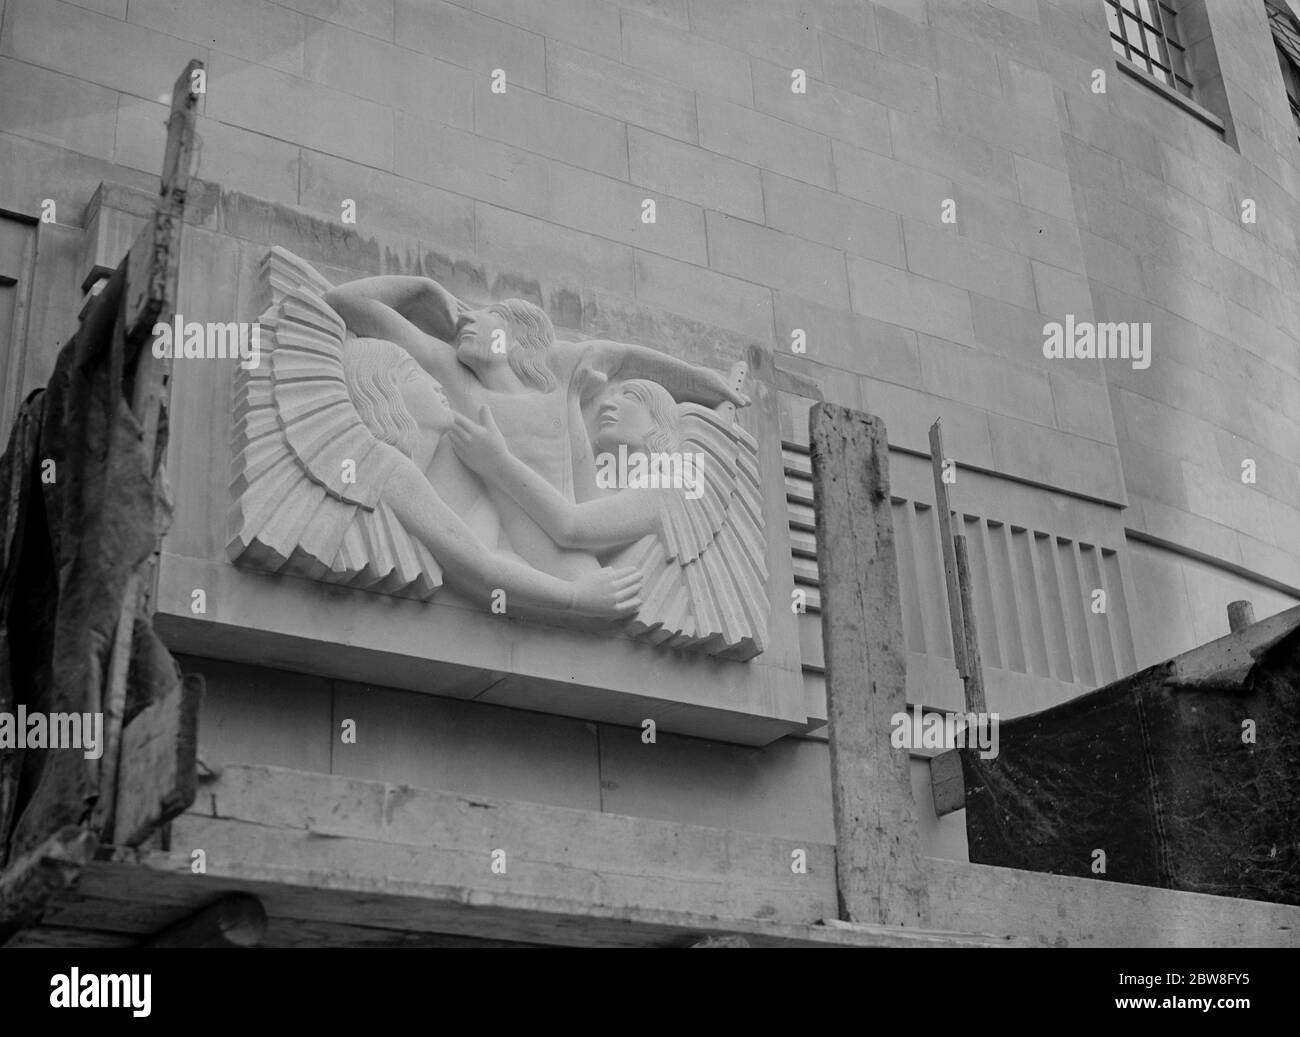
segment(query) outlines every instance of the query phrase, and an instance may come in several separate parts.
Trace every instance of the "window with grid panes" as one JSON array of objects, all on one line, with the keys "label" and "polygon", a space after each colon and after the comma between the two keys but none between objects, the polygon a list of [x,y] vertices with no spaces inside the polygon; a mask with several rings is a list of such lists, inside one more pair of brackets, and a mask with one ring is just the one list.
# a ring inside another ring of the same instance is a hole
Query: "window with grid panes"
[{"label": "window with grid panes", "polygon": [[1192,98],[1192,82],[1188,79],[1184,50],[1177,33],[1177,12],[1173,4],[1164,0],[1104,0],[1113,50],[1151,76],[1187,97]]},{"label": "window with grid panes", "polygon": [[1291,112],[1298,129],[1300,129],[1300,25],[1290,13],[1280,5],[1266,1],[1266,7]]}]

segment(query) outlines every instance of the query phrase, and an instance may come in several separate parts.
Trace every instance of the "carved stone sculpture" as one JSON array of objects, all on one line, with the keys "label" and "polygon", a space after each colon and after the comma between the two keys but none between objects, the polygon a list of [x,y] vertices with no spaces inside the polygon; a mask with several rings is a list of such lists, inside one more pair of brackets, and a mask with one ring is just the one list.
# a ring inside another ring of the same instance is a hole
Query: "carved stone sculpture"
[{"label": "carved stone sculpture", "polygon": [[729,378],[644,347],[605,340],[559,341],[544,310],[518,299],[473,309],[427,277],[375,277],[332,287],[311,266],[277,246],[264,264],[272,301],[262,317],[262,364],[237,374],[231,558],[241,565],[429,601],[446,581],[479,600],[621,621],[628,633],[653,643],[745,660],[763,651],[768,616],[764,535],[755,441],[735,420],[744,365]]}]

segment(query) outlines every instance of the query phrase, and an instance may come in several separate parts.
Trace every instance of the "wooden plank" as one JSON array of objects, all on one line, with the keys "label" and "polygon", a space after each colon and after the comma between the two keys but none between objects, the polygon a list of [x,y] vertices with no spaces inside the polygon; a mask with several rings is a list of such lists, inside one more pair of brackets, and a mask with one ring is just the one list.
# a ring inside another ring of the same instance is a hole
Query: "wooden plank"
[{"label": "wooden plank", "polygon": [[[183,214],[191,173],[196,130],[198,95],[192,89],[195,75],[204,69],[203,62],[192,59],[174,83],[169,115],[159,194],[152,216],[132,246],[128,259],[128,277],[125,308],[127,335],[137,342],[149,335],[155,321],[170,310],[175,297],[179,265],[179,244]],[[149,372],[156,372],[159,377],[137,378],[138,396],[144,401],[157,394],[165,381],[165,363],[148,363]]]},{"label": "wooden plank", "polygon": [[326,947],[444,949],[537,948],[539,944],[480,937],[418,932],[409,933],[397,930],[336,923],[283,918],[269,918],[261,946],[271,948]]},{"label": "wooden plank", "polygon": [[[280,860],[357,869],[360,877],[372,872],[366,853],[387,854],[389,875],[438,875],[440,883],[491,888],[524,884],[530,892],[568,898],[605,897],[609,903],[654,903],[723,916],[805,922],[834,914],[834,851],[827,845],[658,820],[419,789],[382,782],[267,767],[226,765],[216,779],[202,783],[195,810],[173,822],[171,847],[179,852],[204,849],[210,873],[220,855],[275,865],[272,837],[277,832]],[[491,871],[491,853],[503,849],[509,882]],[[792,872],[792,851],[805,849],[806,874]],[[358,847],[349,850],[339,840],[358,840]]]},{"label": "wooden plank", "polygon": [[959,589],[957,562],[953,539],[952,514],[947,487],[942,476],[944,456],[940,423],[937,419],[929,431],[934,486],[946,585],[954,659],[958,673],[964,680],[969,672],[966,651],[964,611]]},{"label": "wooden plank", "polygon": [[267,916],[259,899],[246,893],[234,893],[226,895],[166,929],[148,941],[147,946],[157,948],[231,948],[259,946],[267,929]]},{"label": "wooden plank", "polygon": [[691,945],[691,949],[726,949],[749,948],[753,945],[743,936],[733,934],[725,936],[711,936]]},{"label": "wooden plank", "polygon": [[911,788],[909,755],[890,746],[891,716],[905,711],[905,659],[889,485],[887,438],[880,419],[823,402],[812,408],[810,422],[822,605],[822,622],[840,917],[847,921],[922,928],[928,920],[927,894],[921,874],[918,818]]},{"label": "wooden plank", "polygon": [[[142,428],[141,451],[155,472],[161,459],[156,447],[164,392],[168,380],[169,360],[155,358],[150,350],[141,348],[157,317],[171,310],[176,295],[184,205],[191,172],[198,99],[192,88],[196,71],[204,68],[202,62],[191,60],[174,85],[159,197],[152,218],[138,236],[125,261],[127,268],[126,295],[114,334],[124,334],[131,345],[126,361],[136,354],[131,406]],[[102,709],[105,716],[104,747],[100,765],[99,795],[91,817],[96,831],[107,832],[113,825],[118,792],[127,679],[136,618],[152,598],[157,546],[152,557],[128,577],[117,626]],[[156,508],[157,540],[163,536],[161,509]]]},{"label": "wooden plank", "polygon": [[1300,947],[1300,907],[1056,875],[928,858],[925,863],[931,898],[933,923],[936,927],[993,931],[1031,938],[1040,946],[1067,947]]},{"label": "wooden plank", "polygon": [[32,851],[11,862],[0,878],[0,943],[39,920],[47,900],[54,894],[72,886],[96,850],[97,840],[93,833],[77,826],[68,826],[58,832]]},{"label": "wooden plank", "polygon": [[[258,876],[271,876],[289,869],[326,888],[366,891],[388,889],[416,894],[431,885],[489,894],[500,887],[533,899],[627,907],[651,902],[706,917],[732,919],[755,917],[807,922],[831,913],[823,904],[824,886],[806,882],[803,895],[787,893],[788,887],[750,875],[683,871],[671,876],[641,872],[642,853],[625,850],[597,861],[590,857],[575,863],[556,859],[538,831],[527,844],[522,835],[506,835],[473,847],[416,846],[282,829],[185,815],[173,823],[174,849],[203,849],[208,874],[242,874],[253,868]],[[790,874],[791,854],[787,851],[771,864]],[[504,875],[492,871],[494,851],[503,851]]]},{"label": "wooden plank", "polygon": [[[38,927],[21,931],[5,947],[139,947],[149,943],[149,934],[160,932],[189,913],[190,908],[170,903],[159,904],[70,896],[57,899],[54,911],[46,915]],[[259,946],[281,948],[310,947],[364,947],[463,948],[530,947],[539,945],[493,939],[360,926],[350,924],[268,916]]]},{"label": "wooden plank", "polygon": [[931,788],[936,816],[941,817],[965,808],[965,781],[960,758],[960,750],[952,749],[933,756],[930,760]]},{"label": "wooden plank", "polygon": [[76,889],[52,898],[48,909],[40,923],[41,929],[48,926],[68,930],[110,932],[129,939],[131,943],[137,945],[150,935],[162,931],[193,912],[190,908],[169,903],[141,902],[125,903],[121,900],[87,895],[79,884]]},{"label": "wooden plank", "polygon": [[127,727],[123,735],[121,775],[114,824],[115,845],[137,846],[161,825],[188,808],[195,801],[198,718],[203,689],[203,677],[190,673],[166,695],[140,712]]},{"label": "wooden plank", "polygon": [[818,923],[793,923],[750,918],[728,918],[679,910],[656,898],[651,906],[576,901],[516,892],[506,880],[492,888],[439,885],[424,874],[416,884],[383,876],[382,862],[376,860],[366,875],[329,873],[284,863],[271,867],[248,861],[226,861],[202,876],[192,874],[189,855],[137,851],[130,862],[94,862],[83,878],[83,885],[97,896],[124,901],[163,901],[194,910],[218,893],[237,889],[259,897],[271,918],[354,925],[413,934],[439,934],[558,946],[603,947],[687,947],[708,936],[744,935],[755,947],[825,946],[874,947],[1012,946],[1025,942],[983,934],[942,933],[866,925],[843,929]]},{"label": "wooden plank", "polygon": [[646,905],[604,905],[517,894],[505,883],[493,890],[441,887],[427,879],[418,890],[360,876],[322,876],[294,865],[276,869],[235,862],[193,876],[189,857],[142,851],[133,862],[91,862],[83,875],[82,888],[106,900],[171,904],[178,913],[195,909],[219,893],[238,888],[261,898],[271,920],[268,935],[282,919],[322,926],[356,925],[410,935],[437,934],[542,944],[592,947],[689,946],[707,935],[745,934],[754,946],[940,946],[1227,947],[1300,945],[1300,908],[1092,880],[1076,879],[927,858],[922,865],[931,891],[932,925],[943,929],[918,930],[865,926],[837,932],[829,925],[723,919]]},{"label": "wooden plank", "polygon": [[136,946],[137,940],[133,937],[122,933],[42,925],[18,933],[4,945],[6,949],[51,948],[55,949],[108,948],[116,949]]},{"label": "wooden plank", "polygon": [[[419,941],[421,934],[569,946],[688,946],[709,935],[743,934],[755,946],[954,946],[973,945],[1096,946],[1295,946],[1300,940],[1300,908],[923,858],[923,878],[929,887],[931,919],[926,929],[873,926],[833,932],[817,922],[821,905],[835,903],[832,846],[805,844],[812,867],[800,879],[814,892],[802,914],[777,907],[776,915],[756,916],[751,892],[724,892],[728,884],[751,887],[755,858],[773,860],[789,876],[788,840],[523,803],[496,806],[481,799],[267,768],[227,767],[211,789],[220,812],[250,815],[249,822],[184,816],[205,823],[206,874],[193,874],[189,832],[173,840],[172,851],[119,851],[117,860],[88,862],[76,890],[54,898],[47,919],[60,927],[148,935],[235,889],[259,897],[268,915],[267,945],[293,945],[277,934],[300,924],[323,940],[344,936],[332,927],[357,926],[390,932],[392,942]],[[512,850],[506,875],[491,875],[480,847],[505,835]],[[646,845],[658,847],[658,864],[645,874]],[[645,827],[645,842],[628,840],[629,825]],[[409,800],[418,801],[412,813],[400,816]]]},{"label": "wooden plank", "polygon": [[982,663],[977,630],[966,539],[964,535],[958,535],[952,538],[958,578],[958,594],[961,607],[966,672],[963,676],[966,710],[978,714],[987,713]]},{"label": "wooden plank", "polygon": [[1300,604],[1282,612],[1181,654],[1166,664],[1170,670],[1169,679],[1184,684],[1207,688],[1237,689],[1242,686],[1257,659],[1300,624]]}]

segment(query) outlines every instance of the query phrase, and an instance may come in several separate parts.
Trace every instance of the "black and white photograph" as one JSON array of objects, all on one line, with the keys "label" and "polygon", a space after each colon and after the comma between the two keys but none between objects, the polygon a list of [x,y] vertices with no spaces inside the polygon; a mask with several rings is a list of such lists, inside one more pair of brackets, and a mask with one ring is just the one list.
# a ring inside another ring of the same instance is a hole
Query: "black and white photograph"
[{"label": "black and white photograph", "polygon": [[[411,978],[392,1006],[429,981],[428,953],[502,949],[865,949],[883,989],[925,973],[1024,977],[1006,1018],[1031,1018],[1051,976],[1059,1012],[1251,1012],[1287,996],[1260,971],[1300,945],[1300,2],[1272,0],[0,0],[0,947],[0,1000],[162,1022],[204,971],[160,948],[264,949],[276,957],[222,956],[218,986],[299,967],[301,949],[338,949],[327,967]],[[968,967],[923,954],[966,948]]]}]

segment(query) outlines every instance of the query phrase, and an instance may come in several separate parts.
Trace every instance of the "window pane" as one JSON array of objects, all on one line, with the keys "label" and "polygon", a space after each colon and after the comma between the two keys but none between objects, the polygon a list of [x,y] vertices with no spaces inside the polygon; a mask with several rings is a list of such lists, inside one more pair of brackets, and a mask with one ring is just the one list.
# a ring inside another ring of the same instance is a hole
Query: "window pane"
[{"label": "window pane", "polygon": [[1167,62],[1162,44],[1163,42],[1157,34],[1146,28],[1144,32],[1146,50],[1153,60],[1157,60],[1163,64]]},{"label": "window pane", "polygon": [[1136,13],[1137,9],[1137,0],[1122,0],[1124,7],[1127,11]]},{"label": "window pane", "polygon": [[1171,75],[1160,66],[1153,66],[1152,73],[1155,77],[1167,85],[1173,86]]},{"label": "window pane", "polygon": [[1113,35],[1121,35],[1121,29],[1118,15],[1113,7],[1107,4],[1106,9],[1109,30]]},{"label": "window pane", "polygon": [[1153,26],[1160,26],[1156,10],[1156,4],[1151,0],[1140,0],[1139,6],[1141,18]]},{"label": "window pane", "polygon": [[1123,41],[1116,37],[1112,36],[1111,38],[1113,50],[1119,55],[1123,57],[1127,57],[1127,49]]},{"label": "window pane", "polygon": [[1128,15],[1125,15],[1125,27],[1127,40],[1132,47],[1139,50],[1143,50],[1141,29],[1137,20]]}]

